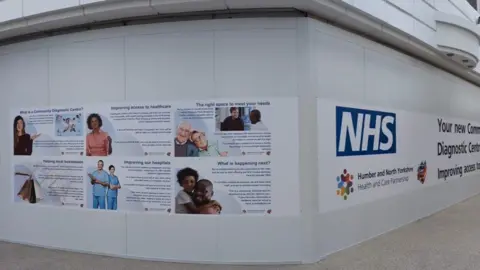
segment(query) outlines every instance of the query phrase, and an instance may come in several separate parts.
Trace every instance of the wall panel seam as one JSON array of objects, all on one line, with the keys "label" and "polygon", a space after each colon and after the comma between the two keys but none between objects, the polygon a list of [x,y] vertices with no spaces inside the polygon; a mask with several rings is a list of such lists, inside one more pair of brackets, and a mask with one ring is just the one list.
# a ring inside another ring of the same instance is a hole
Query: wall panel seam
[{"label": "wall panel seam", "polygon": [[123,47],[123,66],[124,76],[123,80],[124,86],[124,99],[126,102],[127,98],[127,73],[128,67],[127,69],[127,64],[126,57],[127,59],[127,54],[126,50],[127,50],[126,40],[126,36],[124,36],[122,37]]},{"label": "wall panel seam", "polygon": [[[393,3],[389,0],[382,0],[385,2],[396,9],[412,18],[416,21],[424,25],[434,31],[436,31],[436,29],[413,14],[406,10],[398,6],[394,3]],[[391,25],[394,26],[396,25]],[[408,34],[410,34],[409,32]]]},{"label": "wall panel seam", "polygon": [[469,21],[471,21],[470,16],[467,15],[469,14],[467,14],[459,7],[451,0],[448,0],[448,2],[450,2],[453,7],[457,9],[460,13],[464,15],[465,18]]},{"label": "wall panel seam", "polygon": [[50,79],[51,75],[51,48],[47,48],[46,55],[47,53],[47,82],[48,90],[47,92],[48,106],[52,106],[51,101],[51,77]]},{"label": "wall panel seam", "polygon": [[128,237],[128,214],[126,213],[124,214],[125,228],[125,255],[128,256],[129,256],[129,252]]},{"label": "wall panel seam", "polygon": [[214,29],[212,32],[212,50],[213,56],[212,54],[213,60],[212,59],[213,76],[213,93],[214,97],[217,97],[217,89],[216,70],[216,32]]},{"label": "wall panel seam", "polygon": [[423,2],[432,8],[432,9],[437,10],[436,7],[427,0],[420,0]]}]

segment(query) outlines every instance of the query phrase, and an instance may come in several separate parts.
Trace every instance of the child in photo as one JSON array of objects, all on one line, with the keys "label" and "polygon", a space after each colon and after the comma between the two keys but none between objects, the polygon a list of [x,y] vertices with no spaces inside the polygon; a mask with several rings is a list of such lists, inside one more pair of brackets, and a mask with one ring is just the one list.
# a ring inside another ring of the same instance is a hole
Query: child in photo
[{"label": "child in photo", "polygon": [[213,193],[213,183],[209,180],[205,179],[199,180],[199,175],[196,170],[187,167],[177,172],[177,181],[183,189],[179,191],[175,199],[175,212],[178,214],[221,214],[222,206],[216,201],[212,199]]},{"label": "child in photo", "polygon": [[215,214],[217,215],[221,213],[222,207],[220,203],[211,199],[214,194],[213,188],[213,184],[210,180],[206,179],[202,179],[197,182],[195,188],[193,198],[195,204],[198,210],[198,214]]},{"label": "child in photo", "polygon": [[74,117],[71,122],[70,131],[72,132],[76,132],[75,126],[76,120]]},{"label": "child in photo", "polygon": [[69,123],[70,119],[68,118],[64,119],[63,120],[63,127],[64,125],[63,133],[66,133],[64,132],[68,131],[69,127]]},{"label": "child in photo", "polygon": [[227,156],[228,152],[223,151],[223,152],[220,151],[218,147],[218,143],[207,140],[205,133],[199,131],[193,130],[190,139],[195,145],[198,149],[199,155],[200,157],[205,156]]},{"label": "child in photo", "polygon": [[177,180],[179,184],[182,188],[176,196],[175,201],[175,213],[180,214],[194,214],[198,213],[198,209],[193,202],[192,198],[194,189],[199,177],[199,175],[197,171],[191,168],[187,167],[178,171],[177,176]]},{"label": "child in photo", "polygon": [[69,132],[75,132],[75,118],[71,119],[70,118],[66,118],[65,121],[65,127],[63,131],[64,133],[68,131]]}]

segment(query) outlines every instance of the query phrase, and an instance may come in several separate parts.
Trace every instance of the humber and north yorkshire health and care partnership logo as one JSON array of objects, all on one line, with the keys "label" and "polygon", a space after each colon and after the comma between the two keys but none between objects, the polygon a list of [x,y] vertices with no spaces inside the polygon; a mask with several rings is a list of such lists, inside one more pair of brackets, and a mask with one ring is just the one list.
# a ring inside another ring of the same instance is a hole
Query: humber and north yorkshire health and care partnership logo
[{"label": "humber and north yorkshire health and care partnership logo", "polygon": [[422,161],[419,165],[417,169],[417,180],[421,182],[423,184],[425,183],[427,175],[427,163],[426,161]]},{"label": "humber and north yorkshire health and care partnership logo", "polygon": [[339,177],[338,175],[336,179],[337,183],[337,190],[336,192],[338,196],[343,197],[344,200],[347,200],[349,195],[354,192],[353,183],[353,175],[349,173],[345,168],[343,172]]}]

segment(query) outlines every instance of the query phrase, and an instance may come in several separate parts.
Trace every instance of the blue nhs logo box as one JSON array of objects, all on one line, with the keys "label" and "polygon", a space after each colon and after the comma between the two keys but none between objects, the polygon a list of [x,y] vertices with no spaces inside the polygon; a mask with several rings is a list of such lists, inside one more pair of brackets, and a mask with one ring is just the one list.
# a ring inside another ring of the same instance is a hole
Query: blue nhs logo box
[{"label": "blue nhs logo box", "polygon": [[385,154],[392,154],[396,153],[396,114],[394,113],[362,109],[336,106],[336,156],[355,156]]}]

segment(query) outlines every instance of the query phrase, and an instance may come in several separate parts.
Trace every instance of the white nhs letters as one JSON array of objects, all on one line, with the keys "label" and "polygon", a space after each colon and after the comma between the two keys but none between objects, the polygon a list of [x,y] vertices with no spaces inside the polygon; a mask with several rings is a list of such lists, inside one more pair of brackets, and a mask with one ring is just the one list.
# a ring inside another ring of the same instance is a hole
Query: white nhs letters
[{"label": "white nhs letters", "polygon": [[[349,110],[342,112],[340,131],[338,135],[338,125],[337,128],[337,150],[337,155],[362,155],[386,153],[391,153],[395,142],[395,130],[391,130],[391,125],[394,129],[395,121],[395,117],[381,112],[369,111],[373,113],[356,113]],[[356,123],[356,127],[354,124],[354,117],[357,116]],[[347,139],[349,139],[350,144],[347,146]],[[369,139],[373,136],[373,140]],[[397,150],[393,149],[393,153]]]}]

